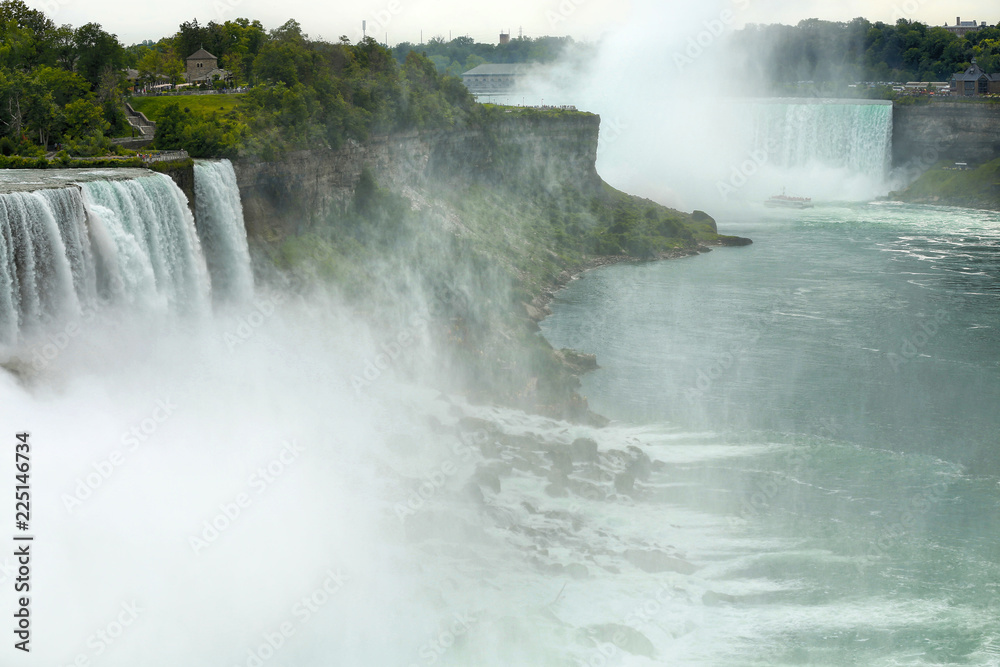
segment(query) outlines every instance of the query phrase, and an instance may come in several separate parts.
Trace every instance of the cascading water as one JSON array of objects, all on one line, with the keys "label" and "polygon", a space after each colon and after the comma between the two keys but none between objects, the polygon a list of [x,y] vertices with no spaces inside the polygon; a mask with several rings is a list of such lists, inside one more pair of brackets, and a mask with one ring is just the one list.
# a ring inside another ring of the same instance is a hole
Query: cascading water
[{"label": "cascading water", "polygon": [[237,301],[245,301],[253,295],[253,277],[251,272],[247,238],[235,172],[229,160],[215,161],[198,161],[195,165],[195,200],[199,234],[211,274],[214,298]]},{"label": "cascading water", "polygon": [[121,299],[135,307],[160,311],[171,310],[201,314],[207,313],[209,290],[208,272],[195,229],[193,216],[180,189],[166,176],[154,175],[147,178],[113,181],[96,181],[83,184],[84,199],[93,236],[109,240],[113,259],[108,264],[111,274],[106,282],[112,299]]},{"label": "cascading water", "polygon": [[891,159],[892,103],[865,103],[833,101],[811,102],[778,100],[767,103],[750,105],[749,118],[751,125],[747,134],[752,138],[754,149],[766,151],[769,160],[782,167],[797,168],[817,163],[831,167],[844,168],[879,180],[886,175]]},{"label": "cascading water", "polygon": [[78,227],[82,210],[82,200],[77,190],[45,190],[37,192],[14,192],[0,196],[0,341],[9,342],[15,339],[20,329],[34,325],[43,320],[80,310],[80,300],[93,296],[92,264],[89,243]]},{"label": "cascading water", "polygon": [[144,313],[177,313],[201,316],[207,314],[213,289],[222,298],[235,301],[247,300],[254,292],[242,212],[232,166],[226,162],[198,164],[195,173],[195,190],[203,193],[198,229],[183,192],[165,175],[137,171],[134,178],[101,178],[101,174],[81,175],[79,184],[69,185],[50,173],[42,189],[18,191],[0,194],[0,343],[13,344],[28,333],[79,315],[82,309],[102,303],[120,305]]}]

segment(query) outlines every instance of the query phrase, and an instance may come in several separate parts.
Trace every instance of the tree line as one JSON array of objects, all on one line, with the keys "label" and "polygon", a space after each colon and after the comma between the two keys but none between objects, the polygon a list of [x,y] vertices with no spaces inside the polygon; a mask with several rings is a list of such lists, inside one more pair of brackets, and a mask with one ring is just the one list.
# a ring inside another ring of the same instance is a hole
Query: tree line
[{"label": "tree line", "polygon": [[[182,23],[175,35],[126,47],[95,22],[77,28],[58,26],[41,11],[29,8],[20,0],[0,1],[0,153],[34,157],[58,147],[71,155],[101,155],[115,150],[109,137],[131,135],[124,105],[134,86],[181,81],[184,69],[183,59],[201,47],[211,52],[232,75],[231,83],[250,88],[239,100],[238,110],[226,114],[203,113],[178,105],[168,105],[159,113],[156,148],[187,148],[194,157],[251,154],[270,156],[282,151],[321,146],[337,147],[348,139],[363,140],[372,134],[396,130],[450,127],[469,122],[476,111],[474,101],[458,78],[441,74],[430,59],[414,51],[398,63],[391,51],[369,38],[353,45],[345,36],[336,42],[310,39],[294,19],[269,32],[259,22],[243,18],[201,26],[196,20]],[[128,68],[137,70],[130,81]]]},{"label": "tree line", "polygon": [[805,81],[820,83],[869,82],[948,81],[953,74],[969,67],[973,58],[986,72],[1000,72],[1000,29],[994,26],[972,32],[960,37],[941,27],[900,18],[895,24],[870,22],[862,17],[848,22],[833,22],[809,19],[794,25],[749,25],[734,34],[734,43],[745,56],[737,67],[743,76],[777,85]]}]

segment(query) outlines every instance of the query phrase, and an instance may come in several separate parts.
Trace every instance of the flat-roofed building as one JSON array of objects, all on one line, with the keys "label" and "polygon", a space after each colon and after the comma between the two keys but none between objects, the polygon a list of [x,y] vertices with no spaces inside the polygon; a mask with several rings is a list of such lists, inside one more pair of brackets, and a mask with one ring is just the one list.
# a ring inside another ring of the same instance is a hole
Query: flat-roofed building
[{"label": "flat-roofed building", "polygon": [[946,23],[943,28],[956,35],[962,37],[971,32],[975,32],[979,30],[987,27],[986,21],[979,23],[975,21],[962,21],[960,17],[956,17],[956,22],[954,26],[950,26]]},{"label": "flat-roofed building", "polygon": [[463,81],[470,92],[477,94],[508,92],[514,90],[520,80],[530,72],[531,65],[518,63],[514,64],[498,64],[486,63],[478,66],[462,74]]}]

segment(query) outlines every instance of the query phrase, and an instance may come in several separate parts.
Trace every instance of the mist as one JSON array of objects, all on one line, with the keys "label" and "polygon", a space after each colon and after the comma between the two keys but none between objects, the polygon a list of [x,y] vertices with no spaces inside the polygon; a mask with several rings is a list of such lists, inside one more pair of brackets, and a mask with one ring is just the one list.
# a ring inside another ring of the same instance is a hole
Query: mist
[{"label": "mist", "polygon": [[[86,294],[70,307],[40,305],[27,326],[2,328],[0,406],[7,437],[28,430],[32,447],[32,659],[41,664],[75,666],[561,665],[721,664],[781,656],[792,665],[810,656],[785,645],[793,629],[822,646],[834,632],[852,646],[880,600],[855,599],[853,585],[887,552],[919,543],[900,539],[856,566],[851,548],[778,532],[740,532],[761,514],[776,524],[788,517],[843,538],[860,519],[874,544],[895,501],[878,472],[955,481],[958,465],[922,453],[917,465],[879,450],[857,467],[870,474],[843,493],[826,492],[847,468],[838,457],[857,450],[840,429],[802,435],[776,405],[775,432],[737,437],[670,424],[615,421],[603,428],[545,417],[482,399],[517,369],[545,370],[505,329],[505,309],[524,308],[511,265],[482,259],[528,225],[494,198],[467,203],[497,216],[494,228],[471,231],[455,210],[410,187],[387,221],[358,214],[374,231],[355,239],[348,225],[310,231],[279,251],[248,243],[228,167],[198,163],[199,222],[174,215],[156,239],[114,208],[125,185],[101,201],[97,185],[82,186],[89,220],[102,227],[62,269],[60,290]],[[730,39],[749,1],[690,7],[639,2],[626,25],[603,36],[595,61],[566,60],[507,101],[566,105],[602,115],[597,171],[612,186],[686,211],[703,209],[717,218],[720,233],[757,231],[769,224],[745,219],[781,190],[829,204],[865,202],[890,188],[885,106],[752,99],[765,82],[726,75],[745,57]],[[731,341],[763,339],[790,319],[819,321],[810,286],[784,287],[801,276],[790,269],[774,278],[773,295],[748,329],[721,305],[706,322],[724,335],[685,331],[691,359],[668,384],[678,397],[726,352],[734,360],[733,385],[748,377],[770,382],[773,359],[807,366],[806,345],[752,357]],[[602,300],[645,308],[643,286],[661,281],[692,317],[702,311],[703,283],[724,277],[715,294],[734,292],[757,298],[745,267],[720,250],[694,280],[674,275],[702,257],[642,266],[629,280],[597,291]],[[889,586],[875,632],[936,622],[939,607],[895,601]],[[893,345],[936,316],[937,301],[909,294],[913,319],[889,327]],[[581,346],[600,339],[616,316],[574,312],[576,331]],[[851,595],[810,608],[814,572],[826,572]],[[651,344],[627,347],[621,357],[647,371],[638,350],[673,354],[665,334]],[[156,263],[166,237],[186,239],[179,257]],[[0,556],[0,587],[13,587],[15,560]],[[339,256],[338,249],[363,240],[378,252]],[[904,310],[885,286],[873,308]],[[985,236],[992,222],[973,218],[966,228]],[[742,353],[759,372],[739,375]],[[55,242],[37,245],[38,256],[58,253]],[[916,498],[938,508],[943,492]],[[764,494],[772,514],[748,503]],[[845,503],[824,514],[827,494]],[[150,287],[165,275],[173,292]],[[716,389],[731,379],[720,365]],[[13,480],[13,456],[0,469]],[[785,259],[763,253],[765,267]],[[3,660],[23,657],[8,645]],[[538,392],[530,383],[511,394]]]},{"label": "mist", "polygon": [[[504,103],[569,105],[601,115],[602,125],[597,170],[611,185],[681,210],[699,209],[721,214],[737,212],[782,192],[824,201],[867,201],[903,184],[905,174],[890,180],[889,156],[886,152],[892,122],[880,128],[862,128],[857,118],[846,119],[832,134],[821,118],[801,118],[810,105],[823,103],[819,98],[775,99],[771,68],[777,68],[773,46],[742,25],[752,18],[749,2],[735,1],[663,8],[652,3],[639,3],[623,28],[609,32],[598,42],[598,56],[588,59],[567,51],[562,62],[526,81],[521,89],[501,98]],[[880,144],[867,147],[879,165],[860,165],[838,151],[844,144],[873,141],[863,134],[881,131]],[[844,57],[831,48],[815,56],[820,63],[835,62]],[[761,120],[763,110],[783,105],[777,113],[789,118]],[[804,69],[792,82],[810,77],[816,71]],[[848,82],[852,72],[833,69]],[[771,124],[770,132],[762,132],[762,125]],[[812,150],[814,141],[827,143]],[[780,63],[783,74],[789,64]]]}]

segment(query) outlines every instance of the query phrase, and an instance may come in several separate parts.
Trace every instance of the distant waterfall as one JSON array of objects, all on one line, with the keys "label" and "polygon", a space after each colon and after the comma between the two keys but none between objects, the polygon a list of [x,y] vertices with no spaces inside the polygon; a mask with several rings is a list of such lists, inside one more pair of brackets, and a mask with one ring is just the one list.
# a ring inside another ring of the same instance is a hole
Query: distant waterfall
[{"label": "distant waterfall", "polygon": [[845,168],[853,172],[879,179],[885,176],[889,168],[891,159],[892,103],[860,101],[836,101],[776,100],[772,102],[748,105],[745,119],[749,124],[748,132],[752,138],[754,151],[766,151],[768,161],[778,166],[793,168],[817,163],[831,167]]},{"label": "distant waterfall", "polygon": [[253,278],[251,270],[247,238],[235,172],[229,160],[215,161],[200,161],[195,164],[195,193],[197,228],[211,275],[214,297],[224,300],[245,301],[253,295]]}]

